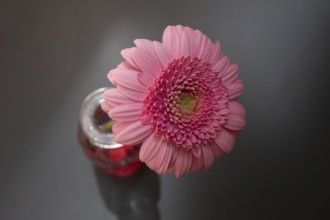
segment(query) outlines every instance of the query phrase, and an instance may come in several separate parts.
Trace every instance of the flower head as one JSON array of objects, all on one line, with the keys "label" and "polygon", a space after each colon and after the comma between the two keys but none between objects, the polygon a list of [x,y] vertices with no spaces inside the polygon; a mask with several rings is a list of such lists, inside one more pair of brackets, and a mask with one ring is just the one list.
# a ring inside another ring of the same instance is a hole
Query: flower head
[{"label": "flower head", "polygon": [[152,169],[159,173],[172,172],[178,177],[190,172],[210,168],[215,157],[220,157],[224,152],[228,153],[232,150],[237,134],[245,125],[245,110],[237,100],[243,89],[243,83],[238,77],[238,66],[230,62],[227,56],[223,55],[218,41],[214,44],[200,31],[178,25],[165,28],[162,43],[143,39],[134,40],[136,47],[125,49],[121,53],[125,61],[109,72],[108,78],[116,87],[105,92],[105,101],[102,105],[103,109],[116,121],[113,130],[116,142],[126,145],[141,144],[140,159]]}]

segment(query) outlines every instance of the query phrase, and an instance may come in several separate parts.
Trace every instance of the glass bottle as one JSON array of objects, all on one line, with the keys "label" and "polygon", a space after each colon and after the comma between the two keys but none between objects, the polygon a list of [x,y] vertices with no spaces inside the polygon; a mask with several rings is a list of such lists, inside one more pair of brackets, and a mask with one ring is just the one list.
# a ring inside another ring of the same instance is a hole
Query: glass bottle
[{"label": "glass bottle", "polygon": [[101,103],[104,101],[103,92],[109,88],[100,88],[87,96],[83,102],[81,108],[79,122],[79,140],[86,154],[97,167],[106,173],[122,177],[131,175],[141,168],[142,164],[138,157],[140,145],[130,146],[122,145],[114,141],[112,130],[112,126],[114,122],[101,108]]}]

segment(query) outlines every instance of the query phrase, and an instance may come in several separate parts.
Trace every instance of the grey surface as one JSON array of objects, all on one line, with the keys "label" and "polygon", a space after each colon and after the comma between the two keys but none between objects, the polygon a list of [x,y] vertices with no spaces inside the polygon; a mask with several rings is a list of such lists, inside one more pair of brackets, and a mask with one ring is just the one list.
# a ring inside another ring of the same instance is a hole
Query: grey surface
[{"label": "grey surface", "polygon": [[[203,219],[329,219],[329,155],[330,151],[328,110],[329,90],[329,76],[330,2],[326,0],[266,1],[129,1],[57,1],[1,1],[0,14],[1,33],[0,38],[1,149],[0,158],[0,219],[9,220],[32,219],[160,219],[164,220]],[[241,78],[245,81],[246,89],[241,99],[248,113],[247,126],[239,137],[234,151],[216,162],[210,171],[191,174],[177,180],[171,175],[159,176],[145,169],[129,184],[103,176],[95,171],[83,154],[77,141],[77,125],[80,103],[87,94],[95,89],[109,85],[105,74],[121,61],[120,50],[132,46],[135,38],[143,38],[160,40],[163,29],[170,24],[181,24],[200,29],[214,40],[220,39],[224,53],[240,65]]]}]

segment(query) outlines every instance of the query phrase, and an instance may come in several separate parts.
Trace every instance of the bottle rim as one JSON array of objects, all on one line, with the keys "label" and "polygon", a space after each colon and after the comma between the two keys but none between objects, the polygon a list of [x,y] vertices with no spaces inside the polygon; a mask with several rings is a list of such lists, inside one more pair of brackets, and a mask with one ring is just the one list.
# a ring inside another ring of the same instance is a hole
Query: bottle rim
[{"label": "bottle rim", "polygon": [[100,106],[104,101],[104,92],[110,88],[104,87],[105,88],[100,88],[87,95],[83,102],[80,110],[80,114],[79,118],[80,124],[81,129],[85,135],[92,145],[97,146],[102,148],[111,149],[122,147],[123,145],[115,142],[113,133],[104,131],[100,129],[100,126],[95,122],[97,121],[95,117],[98,110],[100,110]]}]

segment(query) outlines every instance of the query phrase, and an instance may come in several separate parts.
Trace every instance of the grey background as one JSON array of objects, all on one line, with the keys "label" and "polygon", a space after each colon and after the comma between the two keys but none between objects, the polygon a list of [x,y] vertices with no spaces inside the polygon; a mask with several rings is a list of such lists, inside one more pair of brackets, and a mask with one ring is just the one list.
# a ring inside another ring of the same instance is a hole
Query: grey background
[{"label": "grey background", "polygon": [[[326,0],[250,1],[221,0],[217,1],[109,1],[105,0],[83,1],[68,0],[64,1],[0,1],[0,71],[1,119],[0,176],[0,219],[10,220],[27,219],[145,219],[179,220],[186,219],[329,219],[330,202],[329,183],[329,109],[327,104],[329,97],[330,2]],[[219,38],[223,48],[223,52],[240,65],[240,76],[245,82],[246,90],[240,99],[247,111],[247,126],[238,139],[234,151],[216,162],[209,171],[191,174],[179,179],[169,175],[158,176],[146,168],[128,183],[96,172],[85,157],[77,141],[78,115],[81,102],[88,93],[98,88],[109,85],[105,75],[121,61],[120,50],[133,45],[133,39],[140,38],[161,40],[162,31],[168,24],[181,24],[200,29],[214,41]]]}]

